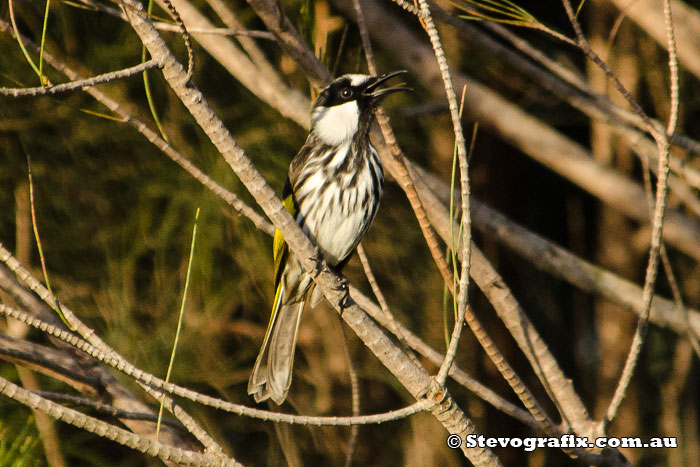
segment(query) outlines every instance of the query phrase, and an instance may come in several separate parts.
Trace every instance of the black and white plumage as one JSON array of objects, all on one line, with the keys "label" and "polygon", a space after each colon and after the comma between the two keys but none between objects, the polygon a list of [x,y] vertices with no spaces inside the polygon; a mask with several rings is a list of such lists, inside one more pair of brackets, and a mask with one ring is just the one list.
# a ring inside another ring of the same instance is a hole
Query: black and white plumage
[{"label": "black and white plumage", "polygon": [[[400,71],[378,76],[352,74],[341,76],[324,88],[314,103],[311,115],[311,130],[305,143],[291,163],[283,191],[284,205],[331,266],[342,267],[364,236],[376,214],[381,197],[384,178],[379,157],[368,136],[376,106],[387,94],[408,89],[404,87],[379,88],[389,79],[404,72]],[[275,296],[270,320],[261,349],[248,384],[248,392],[259,402],[270,398],[279,405],[286,397],[291,383],[295,344],[305,300],[312,285],[312,279],[289,250],[281,234],[276,230],[273,249],[275,268]]]}]

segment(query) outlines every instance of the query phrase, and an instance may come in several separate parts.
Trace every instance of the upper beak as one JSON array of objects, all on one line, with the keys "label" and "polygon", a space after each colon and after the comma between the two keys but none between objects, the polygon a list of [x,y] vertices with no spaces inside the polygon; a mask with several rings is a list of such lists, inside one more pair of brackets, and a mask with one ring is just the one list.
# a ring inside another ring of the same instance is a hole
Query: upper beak
[{"label": "upper beak", "polygon": [[374,77],[374,81],[365,88],[363,95],[370,97],[373,101],[377,102],[387,95],[395,92],[412,90],[411,88],[403,86],[398,86],[380,89],[376,89],[390,79],[395,76],[407,73],[405,69],[384,74]]}]

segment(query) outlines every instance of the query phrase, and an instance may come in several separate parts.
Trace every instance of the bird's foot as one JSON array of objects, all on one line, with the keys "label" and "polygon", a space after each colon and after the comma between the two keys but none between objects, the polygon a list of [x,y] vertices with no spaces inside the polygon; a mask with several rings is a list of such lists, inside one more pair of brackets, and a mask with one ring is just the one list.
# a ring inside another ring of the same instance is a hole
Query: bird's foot
[{"label": "bird's foot", "polygon": [[342,315],[342,311],[348,306],[349,298],[349,287],[347,279],[342,276],[336,276],[335,279],[334,290],[342,292],[342,294],[340,298],[336,304]]},{"label": "bird's foot", "polygon": [[313,269],[310,271],[310,275],[314,278],[318,276],[322,272],[323,268],[324,258],[323,254],[321,250],[318,246],[314,246],[315,248],[315,253],[308,260],[313,261],[314,265]]}]

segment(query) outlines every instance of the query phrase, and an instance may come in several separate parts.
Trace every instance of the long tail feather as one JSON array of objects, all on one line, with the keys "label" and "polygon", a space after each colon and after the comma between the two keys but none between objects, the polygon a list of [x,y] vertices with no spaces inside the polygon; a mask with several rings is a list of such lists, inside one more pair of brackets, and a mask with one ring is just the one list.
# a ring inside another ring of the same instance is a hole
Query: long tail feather
[{"label": "long tail feather", "polygon": [[284,286],[280,280],[276,293],[270,318],[263,342],[248,383],[248,395],[254,395],[256,402],[260,402],[270,398],[269,390],[266,386],[267,380],[267,357],[270,339],[278,318]]},{"label": "long tail feather", "polygon": [[263,343],[248,384],[248,393],[254,396],[257,403],[270,398],[279,405],[283,402],[287,394],[291,383],[294,354],[299,326],[304,305],[304,301],[282,305],[284,293],[284,281],[280,281],[276,294],[270,319]]},{"label": "long tail feather", "polygon": [[279,405],[285,400],[291,384],[296,342],[303,309],[304,301],[288,305],[282,305],[277,323],[271,339],[268,360],[268,386],[272,400]]}]

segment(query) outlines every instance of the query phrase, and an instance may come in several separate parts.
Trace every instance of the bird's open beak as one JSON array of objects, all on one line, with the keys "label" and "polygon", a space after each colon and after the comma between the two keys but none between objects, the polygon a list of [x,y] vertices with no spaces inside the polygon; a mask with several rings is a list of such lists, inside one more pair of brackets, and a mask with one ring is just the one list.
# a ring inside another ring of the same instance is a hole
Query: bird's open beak
[{"label": "bird's open beak", "polygon": [[363,92],[363,95],[371,98],[373,102],[378,102],[386,96],[392,93],[402,91],[409,91],[413,89],[400,85],[400,86],[378,89],[379,86],[395,76],[407,73],[405,69],[392,72],[374,77],[373,81],[367,86]]}]

